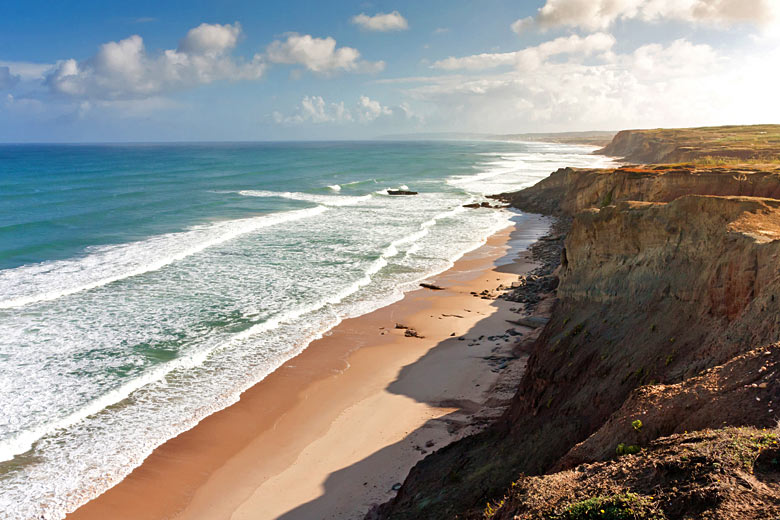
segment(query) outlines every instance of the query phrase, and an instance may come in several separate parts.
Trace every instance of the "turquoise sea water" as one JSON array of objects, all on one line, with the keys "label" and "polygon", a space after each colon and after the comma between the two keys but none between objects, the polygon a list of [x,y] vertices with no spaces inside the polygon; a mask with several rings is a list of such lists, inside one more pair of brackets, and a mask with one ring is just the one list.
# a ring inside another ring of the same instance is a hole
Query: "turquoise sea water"
[{"label": "turquoise sea water", "polygon": [[[514,190],[533,183],[558,167],[606,164],[606,158],[589,155],[590,148],[563,145],[496,142],[363,142],[343,143],[128,145],[0,145],[0,509],[10,519],[59,518],[120,480],[160,444],[235,401],[241,391],[255,383],[347,316],[357,316],[399,299],[423,279],[448,268],[455,259],[513,221],[522,226],[523,216],[507,211],[463,209],[462,204],[482,200],[485,194]],[[421,193],[413,197],[391,197],[385,190],[403,186]]]}]

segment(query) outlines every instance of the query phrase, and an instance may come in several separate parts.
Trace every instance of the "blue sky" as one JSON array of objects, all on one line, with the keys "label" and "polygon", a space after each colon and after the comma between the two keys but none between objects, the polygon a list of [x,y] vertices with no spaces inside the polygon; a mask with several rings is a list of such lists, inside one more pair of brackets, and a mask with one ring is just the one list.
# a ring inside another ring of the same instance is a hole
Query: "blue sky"
[{"label": "blue sky", "polygon": [[774,100],[780,62],[780,9],[776,0],[510,0],[396,2],[302,1],[274,2],[217,1],[157,2],[6,2],[0,5],[0,142],[328,139],[370,138],[387,134],[448,131],[500,133],[771,122],[780,122],[780,104]]}]

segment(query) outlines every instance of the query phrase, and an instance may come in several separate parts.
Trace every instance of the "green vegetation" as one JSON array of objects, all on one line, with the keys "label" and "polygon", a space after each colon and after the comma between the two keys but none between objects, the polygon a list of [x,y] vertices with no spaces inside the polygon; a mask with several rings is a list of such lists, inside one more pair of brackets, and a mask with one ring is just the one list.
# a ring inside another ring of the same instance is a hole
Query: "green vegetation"
[{"label": "green vegetation", "polygon": [[546,516],[550,520],[661,520],[665,519],[663,512],[656,506],[652,497],[639,495],[634,493],[625,493],[606,497],[595,497],[570,505],[562,513]]},{"label": "green vegetation", "polygon": [[632,455],[641,452],[641,448],[636,445],[627,445],[623,443],[619,443],[616,449],[616,454],[619,456],[628,455]]},{"label": "green vegetation", "polygon": [[729,453],[733,461],[742,466],[748,471],[752,473],[753,467],[756,460],[762,449],[769,448],[776,448],[779,446],[778,441],[779,438],[777,434],[761,431],[752,434],[748,436],[741,435],[740,432],[735,432],[729,446]]},{"label": "green vegetation", "polygon": [[639,419],[635,419],[631,424],[635,431],[639,431],[642,429],[643,425],[642,421]]}]

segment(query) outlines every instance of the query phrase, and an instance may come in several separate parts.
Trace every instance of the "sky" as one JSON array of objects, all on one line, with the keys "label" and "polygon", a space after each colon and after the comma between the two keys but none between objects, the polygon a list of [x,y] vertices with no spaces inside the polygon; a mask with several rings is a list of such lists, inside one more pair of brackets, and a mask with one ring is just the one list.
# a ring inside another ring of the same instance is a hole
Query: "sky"
[{"label": "sky", "polygon": [[566,0],[284,1],[74,1],[10,0],[0,3],[0,142],[225,141],[367,139],[388,135],[440,132],[495,133],[545,132],[764,123],[780,123],[780,0]]}]

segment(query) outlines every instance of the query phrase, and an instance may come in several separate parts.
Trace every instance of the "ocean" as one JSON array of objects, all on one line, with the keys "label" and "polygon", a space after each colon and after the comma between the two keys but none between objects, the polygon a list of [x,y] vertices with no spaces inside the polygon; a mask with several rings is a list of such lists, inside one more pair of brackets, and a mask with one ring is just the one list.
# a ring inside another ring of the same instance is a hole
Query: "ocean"
[{"label": "ocean", "polygon": [[[235,402],[241,392],[262,379],[345,318],[361,315],[398,300],[428,277],[447,269],[463,254],[483,244],[489,235],[510,225],[522,226],[524,216],[512,210],[464,209],[463,204],[484,200],[484,195],[515,190],[533,184],[560,166],[608,166],[608,158],[591,155],[592,148],[557,144],[483,141],[475,142],[378,142],[78,145],[0,145],[0,509],[7,519],[59,518],[119,482],[160,444],[195,425],[199,420]],[[417,196],[388,196],[388,187],[419,191]]]}]

